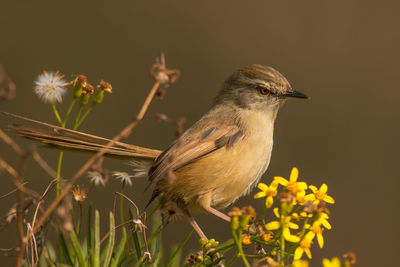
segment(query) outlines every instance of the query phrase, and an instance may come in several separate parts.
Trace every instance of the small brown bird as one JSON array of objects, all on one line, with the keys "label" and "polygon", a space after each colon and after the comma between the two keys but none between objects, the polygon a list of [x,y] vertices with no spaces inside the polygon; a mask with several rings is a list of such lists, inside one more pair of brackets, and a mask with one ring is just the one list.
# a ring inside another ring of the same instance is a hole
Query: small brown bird
[{"label": "small brown bird", "polygon": [[[269,165],[273,141],[274,122],[278,111],[287,97],[308,98],[305,94],[293,90],[285,77],[273,68],[260,65],[251,65],[236,71],[225,81],[210,110],[191,127],[187,130],[163,152],[126,144],[119,142],[109,150],[108,155],[132,159],[137,177],[144,175],[149,177],[150,184],[154,189],[150,202],[160,196],[164,209],[170,213],[181,212],[186,216],[200,237],[207,238],[191,215],[189,210],[204,210],[230,222],[229,216],[217,210],[228,206],[241,196],[247,194],[259,180]],[[22,136],[65,149],[83,150],[96,152],[104,147],[110,140],[47,124],[40,124],[53,128],[53,131],[38,129],[22,126],[14,126],[18,133]]]}]

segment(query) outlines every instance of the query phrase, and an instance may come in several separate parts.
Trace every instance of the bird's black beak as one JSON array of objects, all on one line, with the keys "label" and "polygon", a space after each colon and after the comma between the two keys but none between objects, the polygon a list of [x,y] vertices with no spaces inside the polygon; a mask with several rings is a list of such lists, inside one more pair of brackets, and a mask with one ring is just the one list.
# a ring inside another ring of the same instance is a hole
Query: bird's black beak
[{"label": "bird's black beak", "polygon": [[287,97],[291,97],[298,98],[308,99],[309,97],[305,94],[301,92],[290,89],[285,93],[286,98]]}]

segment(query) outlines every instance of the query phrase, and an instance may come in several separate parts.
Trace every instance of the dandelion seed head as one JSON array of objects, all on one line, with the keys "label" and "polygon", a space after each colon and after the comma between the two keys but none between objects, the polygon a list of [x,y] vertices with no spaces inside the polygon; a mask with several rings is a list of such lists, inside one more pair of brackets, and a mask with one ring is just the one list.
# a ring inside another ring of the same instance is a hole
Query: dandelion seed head
[{"label": "dandelion seed head", "polygon": [[60,104],[62,101],[62,97],[66,92],[66,86],[69,84],[62,78],[65,77],[57,72],[50,72],[48,73],[44,71],[43,74],[39,75],[35,82],[34,90],[35,94],[39,97],[41,101],[53,103],[57,100]]},{"label": "dandelion seed head", "polygon": [[91,183],[92,183],[96,186],[103,185],[101,186],[105,186],[106,181],[102,174],[100,172],[96,171],[89,171],[87,174],[88,178],[89,178]]},{"label": "dandelion seed head", "polygon": [[132,186],[132,182],[131,179],[133,176],[134,175],[129,175],[129,174],[125,172],[113,171],[113,173],[112,173],[115,178],[120,179],[123,184],[127,185]]}]

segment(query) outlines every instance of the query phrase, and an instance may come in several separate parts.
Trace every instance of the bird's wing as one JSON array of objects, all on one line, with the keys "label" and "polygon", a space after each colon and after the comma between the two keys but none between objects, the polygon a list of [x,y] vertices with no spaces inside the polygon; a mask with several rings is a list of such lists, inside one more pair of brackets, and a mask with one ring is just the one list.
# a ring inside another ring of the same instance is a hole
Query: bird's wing
[{"label": "bird's wing", "polygon": [[188,131],[163,152],[157,158],[149,172],[150,183],[154,184],[160,179],[164,177],[170,172],[178,169],[186,165],[194,162],[216,151],[225,147],[228,148],[233,147],[237,142],[243,138],[243,134],[239,127],[235,125],[221,127],[211,126],[203,131],[195,133]]}]

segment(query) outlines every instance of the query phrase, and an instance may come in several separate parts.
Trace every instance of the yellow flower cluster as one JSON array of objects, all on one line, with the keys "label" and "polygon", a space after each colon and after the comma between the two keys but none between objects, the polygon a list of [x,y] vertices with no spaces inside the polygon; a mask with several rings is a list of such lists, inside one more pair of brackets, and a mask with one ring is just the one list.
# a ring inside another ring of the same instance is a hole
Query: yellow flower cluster
[{"label": "yellow flower cluster", "polygon": [[[328,222],[329,216],[325,207],[327,203],[333,204],[335,202],[333,198],[327,194],[328,188],[327,184],[323,184],[318,188],[312,184],[308,186],[306,182],[298,181],[299,171],[295,166],[291,171],[289,179],[284,178],[276,175],[270,185],[259,183],[258,187],[261,191],[255,194],[253,198],[265,198],[265,207],[268,209],[272,207],[274,203],[278,203],[277,207],[273,208],[276,219],[265,224],[265,229],[269,231],[277,231],[277,236],[281,237],[280,243],[287,241],[296,244],[294,251],[294,262],[299,263],[304,253],[308,258],[312,257],[310,249],[314,239],[316,237],[318,244],[322,248],[324,244],[323,233],[324,229],[331,229],[330,223]],[[279,186],[283,187],[280,193],[277,191]],[[292,230],[297,231],[297,233],[291,233]],[[302,223],[302,229],[298,226]],[[280,248],[284,250],[284,245]],[[285,250],[280,253],[286,253]],[[306,190],[310,190],[308,194]]]}]

